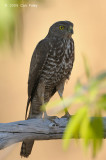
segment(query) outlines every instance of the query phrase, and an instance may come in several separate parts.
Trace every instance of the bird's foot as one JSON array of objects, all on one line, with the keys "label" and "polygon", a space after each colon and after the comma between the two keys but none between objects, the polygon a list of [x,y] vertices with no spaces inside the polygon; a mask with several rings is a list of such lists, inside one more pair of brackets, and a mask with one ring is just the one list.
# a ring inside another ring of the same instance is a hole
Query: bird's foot
[{"label": "bird's foot", "polygon": [[68,112],[66,113],[65,114],[65,115],[60,118],[65,118],[70,119],[71,117],[71,116]]},{"label": "bird's foot", "polygon": [[57,116],[49,116],[46,114],[44,114],[44,119],[48,119],[49,120],[53,123],[56,125],[54,126],[58,126],[58,125],[55,121],[54,119],[58,118],[59,119]]}]

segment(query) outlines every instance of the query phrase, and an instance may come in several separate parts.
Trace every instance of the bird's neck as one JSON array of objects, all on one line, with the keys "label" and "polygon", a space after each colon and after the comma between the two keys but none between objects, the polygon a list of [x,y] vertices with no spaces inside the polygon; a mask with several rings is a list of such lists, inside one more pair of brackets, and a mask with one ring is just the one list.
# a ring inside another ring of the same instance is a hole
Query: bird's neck
[{"label": "bird's neck", "polygon": [[61,36],[52,35],[52,37],[49,33],[45,38],[53,40],[58,41],[66,40],[67,41],[73,38],[68,36],[65,36],[61,37],[63,36],[59,37]]}]

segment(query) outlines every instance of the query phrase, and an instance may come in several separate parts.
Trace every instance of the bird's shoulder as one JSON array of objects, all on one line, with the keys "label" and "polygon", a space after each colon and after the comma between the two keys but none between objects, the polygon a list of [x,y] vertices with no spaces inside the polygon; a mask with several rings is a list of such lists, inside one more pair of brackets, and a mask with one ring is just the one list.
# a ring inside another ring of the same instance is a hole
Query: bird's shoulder
[{"label": "bird's shoulder", "polygon": [[33,69],[36,68],[39,63],[41,63],[42,65],[42,63],[48,54],[49,44],[48,39],[44,39],[39,42],[34,50],[34,52],[33,52],[30,64],[30,72],[33,72]]}]

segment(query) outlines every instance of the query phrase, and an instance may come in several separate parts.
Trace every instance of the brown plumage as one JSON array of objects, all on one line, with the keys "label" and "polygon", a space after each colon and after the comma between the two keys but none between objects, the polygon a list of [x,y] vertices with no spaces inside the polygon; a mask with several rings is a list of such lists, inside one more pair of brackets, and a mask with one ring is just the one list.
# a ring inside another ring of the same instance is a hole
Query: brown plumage
[{"label": "brown plumage", "polygon": [[[73,65],[74,59],[74,42],[71,36],[72,36],[73,32],[73,25],[71,22],[67,21],[61,21],[54,23],[50,28],[48,34],[44,39],[39,42],[32,56],[30,67],[28,83],[28,99],[26,113],[26,119],[27,117],[27,112],[29,104],[31,104],[30,106],[30,110],[28,118],[37,118],[35,117],[40,116],[42,117],[42,112],[40,108],[42,104],[43,104],[49,101],[51,97],[55,94],[57,90],[61,98],[62,96],[66,79],[69,79]],[[20,155],[26,157],[30,155],[34,142],[33,140],[25,140],[22,144],[21,151]],[[48,117],[45,111],[44,116]],[[66,110],[66,115],[68,115],[67,112]]]}]

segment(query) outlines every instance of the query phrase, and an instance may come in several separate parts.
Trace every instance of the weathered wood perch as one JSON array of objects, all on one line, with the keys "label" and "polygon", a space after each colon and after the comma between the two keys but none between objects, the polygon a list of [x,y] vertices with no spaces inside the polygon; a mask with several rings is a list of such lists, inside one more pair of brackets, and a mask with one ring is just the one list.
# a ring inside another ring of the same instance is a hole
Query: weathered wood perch
[{"label": "weathered wood perch", "polygon": [[[8,123],[0,123],[0,149],[2,149],[15,143],[20,142],[26,139],[43,140],[58,139],[62,139],[62,136],[65,129],[66,125],[68,121],[66,118],[55,118],[53,123],[50,121],[46,119],[47,120],[39,119],[33,119],[21,121],[14,122]],[[103,117],[104,129],[104,138],[106,138],[106,117]]]},{"label": "weathered wood perch", "polygon": [[[59,119],[57,118],[53,120],[54,122],[49,121],[51,120],[44,119],[46,120],[40,119],[33,119],[21,121],[14,122],[8,123],[0,123],[0,149],[2,149],[15,143],[20,142],[26,139],[44,140],[55,139],[61,139],[65,128],[67,123],[67,119],[65,118],[61,118]],[[55,121],[56,123],[56,124],[54,123]]]}]

